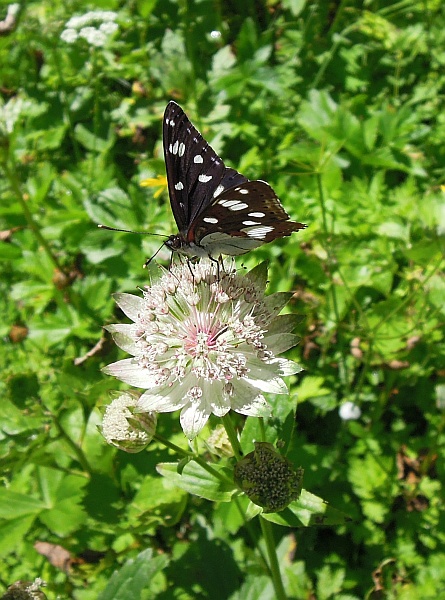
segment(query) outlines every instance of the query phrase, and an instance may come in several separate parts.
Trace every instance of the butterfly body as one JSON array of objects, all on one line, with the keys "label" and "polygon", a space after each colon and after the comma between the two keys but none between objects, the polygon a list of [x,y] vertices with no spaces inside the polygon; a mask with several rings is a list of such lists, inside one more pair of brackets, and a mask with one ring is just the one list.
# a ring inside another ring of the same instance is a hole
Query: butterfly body
[{"label": "butterfly body", "polygon": [[168,237],[165,245],[172,250],[193,257],[217,257],[221,254],[240,255],[274,239],[286,236],[307,226],[290,220],[272,188],[264,180],[250,181],[234,169],[226,167],[221,159],[192,124],[179,106],[171,100],[165,111],[163,127],[164,156],[166,165],[168,186],[172,210],[180,233]]}]

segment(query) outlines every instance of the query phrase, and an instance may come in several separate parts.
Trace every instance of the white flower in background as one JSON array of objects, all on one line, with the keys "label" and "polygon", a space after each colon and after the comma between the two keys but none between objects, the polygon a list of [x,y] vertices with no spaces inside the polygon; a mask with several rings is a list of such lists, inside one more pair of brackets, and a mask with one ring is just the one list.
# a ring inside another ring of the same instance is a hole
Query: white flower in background
[{"label": "white flower in background", "polygon": [[361,411],[360,407],[351,401],[348,401],[340,406],[339,411],[340,418],[343,420],[355,420],[359,419],[361,415]]},{"label": "white flower in background", "polygon": [[157,416],[155,413],[134,414],[140,394],[130,391],[125,392],[113,392],[114,400],[106,407],[100,430],[102,434],[108,443],[128,452],[135,453],[144,449],[152,439],[156,430]]},{"label": "white flower in background", "polygon": [[0,133],[7,135],[12,133],[17,122],[23,115],[28,115],[34,106],[31,101],[22,99],[20,96],[16,96],[9,99],[3,106],[0,99]]},{"label": "white flower in background", "polygon": [[223,265],[203,258],[199,263],[181,262],[172,265],[169,271],[162,269],[158,278],[144,292],[142,297],[126,294],[115,294],[116,302],[133,323],[107,326],[117,345],[133,356],[105,367],[104,372],[114,376],[131,385],[146,389],[137,402],[140,411],[168,412],[181,410],[180,422],[185,433],[191,440],[199,433],[212,413],[222,418],[230,409],[245,415],[264,416],[270,415],[270,408],[261,392],[287,395],[288,391],[282,377],[299,372],[301,368],[293,362],[275,356],[296,344],[298,338],[291,333],[296,322],[292,315],[277,316],[289,298],[290,294],[280,293],[265,297],[267,270],[264,263],[246,274],[237,274],[233,261]]},{"label": "white flower in background", "polygon": [[66,29],[62,31],[60,38],[67,43],[74,43],[76,40],[78,36],[78,31],[72,28],[66,28]]},{"label": "white flower in background", "polygon": [[110,11],[91,11],[82,15],[73,17],[65,24],[65,28],[61,34],[61,39],[67,43],[74,43],[77,39],[82,38],[86,40],[91,46],[102,47],[105,45],[109,37],[118,29],[118,25],[115,21],[117,17],[117,13]]}]

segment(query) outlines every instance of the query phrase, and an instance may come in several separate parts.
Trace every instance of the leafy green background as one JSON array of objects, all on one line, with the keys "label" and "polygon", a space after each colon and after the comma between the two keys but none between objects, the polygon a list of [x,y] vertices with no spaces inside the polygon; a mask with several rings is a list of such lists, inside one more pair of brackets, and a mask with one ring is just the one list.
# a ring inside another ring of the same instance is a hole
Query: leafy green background
[{"label": "leafy green background", "polygon": [[[102,330],[102,325],[124,320],[111,299],[112,292],[134,292],[148,280],[141,264],[159,248],[159,238],[97,230],[96,223],[168,235],[176,231],[165,190],[161,132],[162,113],[169,99],[177,100],[226,162],[252,178],[264,178],[274,187],[292,218],[309,224],[308,230],[245,255],[239,263],[251,267],[268,258],[270,289],[295,292],[289,309],[304,316],[298,331],[302,343],[287,355],[301,363],[306,371],[291,380],[291,403],[299,409],[287,458],[305,469],[304,487],[351,517],[351,522],[337,526],[290,529],[277,525],[275,532],[288,595],[295,599],[437,599],[445,596],[445,536],[443,480],[445,385],[443,238],[445,230],[445,5],[439,0],[306,2],[302,0],[227,2],[212,0],[144,0],[100,2],[28,0],[21,8],[15,28],[0,35],[0,134],[1,384],[0,593],[16,580],[46,579],[48,598],[98,599],[154,598],[271,599],[274,592],[236,510],[227,502],[214,503],[185,493],[157,474],[156,464],[172,462],[172,454],[154,443],[143,454],[127,455],[106,445],[97,430],[100,412],[116,382],[100,374],[100,368],[121,356]],[[93,10],[116,10],[119,28],[104,47],[91,47],[82,39],[70,45],[59,38],[69,17]],[[159,432],[186,448],[176,414],[159,418]],[[359,420],[341,420],[338,407],[348,400],[361,407]],[[69,554],[68,563],[44,555],[42,543],[63,547]],[[141,187],[141,181],[158,177],[159,187]],[[257,522],[252,522],[253,539],[261,537]],[[162,249],[157,258],[168,265],[168,253]]]}]

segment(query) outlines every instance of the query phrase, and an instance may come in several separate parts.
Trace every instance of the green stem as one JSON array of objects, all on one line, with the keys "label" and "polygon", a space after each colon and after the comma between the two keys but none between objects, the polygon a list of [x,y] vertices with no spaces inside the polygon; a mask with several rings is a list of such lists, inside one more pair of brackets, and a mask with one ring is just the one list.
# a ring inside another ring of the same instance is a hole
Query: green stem
[{"label": "green stem", "polygon": [[340,45],[344,43],[344,36],[355,29],[357,26],[354,22],[354,24],[346,28],[339,34],[337,38],[332,45],[330,50],[327,54],[325,61],[321,65],[312,82],[311,87],[313,89],[317,89],[318,86],[323,77],[326,70],[329,64],[332,60]]},{"label": "green stem", "polygon": [[93,94],[94,98],[93,109],[93,131],[94,135],[93,142],[93,147],[90,154],[90,174],[89,185],[93,181],[96,174],[97,155],[96,148],[96,143],[99,133],[99,117],[100,105],[99,101],[100,91],[99,79],[97,71],[97,54],[94,47],[90,52],[91,56],[92,72],[91,76],[93,84]]},{"label": "green stem", "polygon": [[241,458],[243,453],[240,445],[236,431],[229,413],[228,413],[222,417],[222,421],[230,441],[236,460],[239,461]]},{"label": "green stem", "polygon": [[266,431],[264,423],[264,419],[260,417],[259,420],[259,424],[261,435],[261,439],[264,443],[266,440]]},{"label": "green stem", "polygon": [[231,480],[223,474],[214,469],[203,459],[192,452],[187,451],[174,444],[159,434],[155,434],[153,438],[183,457],[192,459],[213,476],[221,481],[222,483],[227,484],[234,485],[232,480]]},{"label": "green stem", "polygon": [[[335,316],[337,329],[338,330],[340,326],[340,315],[337,298],[335,282],[334,282],[332,266],[333,264],[333,258],[329,244],[326,240],[325,248],[327,255],[328,268],[332,284],[332,298],[333,308]],[[349,374],[347,364],[347,359],[341,334],[339,334],[338,339],[341,359],[340,364],[340,374],[345,385],[347,395],[349,396],[350,392],[350,385]],[[327,241],[329,234],[327,220],[327,213],[324,198],[324,194],[321,175],[318,171],[317,176],[317,180],[322,216],[322,220],[324,233]]]},{"label": "green stem", "polygon": [[8,164],[4,164],[4,168],[11,187],[20,204],[26,220],[30,229],[33,233],[35,237],[57,269],[63,272],[63,269],[48,243],[43,236],[32,215],[22,194],[19,183],[14,171],[10,169]]},{"label": "green stem", "polygon": [[58,51],[57,47],[53,47],[53,55],[54,63],[59,81],[59,95],[63,109],[64,115],[64,119],[66,120],[75,157],[77,163],[79,163],[81,159],[81,155],[76,137],[75,138],[74,125],[71,111],[68,103],[67,94],[68,85],[66,83],[63,76],[63,72],[60,63]]},{"label": "green stem", "polygon": [[[233,482],[227,477],[215,470],[202,459],[194,454],[177,446],[159,434],[156,434],[152,437],[159,442],[172,450],[181,456],[195,460],[201,466],[210,473],[224,483],[229,483],[233,486]],[[254,547],[256,544],[256,537],[250,522],[246,519],[246,515],[241,505],[237,496],[235,495],[232,499],[236,506],[244,522],[244,525],[252,541]],[[261,548],[257,547],[263,566],[269,573],[271,576],[271,571],[269,567],[265,556]]]},{"label": "green stem", "polygon": [[275,543],[273,535],[271,522],[265,519],[260,515],[260,522],[264,539],[265,541],[268,555],[272,579],[275,592],[275,596],[277,600],[288,600],[285,592],[278,561]]},{"label": "green stem", "polygon": [[77,445],[65,431],[58,419],[56,415],[52,415],[53,417],[54,423],[59,433],[74,452],[78,460],[82,467],[87,473],[92,474],[93,471],[82,449]]}]

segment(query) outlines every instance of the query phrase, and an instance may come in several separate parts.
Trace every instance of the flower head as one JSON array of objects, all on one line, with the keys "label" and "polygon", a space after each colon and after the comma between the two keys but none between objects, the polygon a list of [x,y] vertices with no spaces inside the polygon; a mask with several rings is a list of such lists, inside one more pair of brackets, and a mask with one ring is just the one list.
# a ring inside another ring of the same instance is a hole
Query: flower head
[{"label": "flower head", "polygon": [[82,15],[70,18],[60,36],[63,41],[70,44],[74,43],[77,39],[82,38],[87,41],[90,46],[103,47],[106,43],[111,35],[119,28],[115,21],[117,17],[117,13],[110,11],[100,11],[90,11]]},{"label": "flower head", "polygon": [[235,465],[234,480],[250,499],[254,503],[262,507],[265,513],[281,511],[300,496],[303,476],[303,469],[299,468],[295,469],[291,462],[285,457],[278,453],[272,444],[265,442],[254,442],[255,450],[244,457]]},{"label": "flower head", "polygon": [[131,385],[146,389],[137,402],[140,411],[170,412],[181,409],[181,425],[186,435],[191,439],[199,433],[212,413],[221,417],[231,409],[245,415],[266,416],[270,414],[270,408],[261,392],[284,394],[289,392],[281,376],[297,373],[302,368],[290,361],[275,356],[296,344],[297,338],[290,332],[295,324],[289,316],[276,317],[289,298],[289,294],[280,293],[265,297],[266,268],[263,263],[247,274],[237,274],[233,262],[222,265],[208,259],[202,259],[199,263],[179,262],[172,265],[169,271],[163,270],[157,280],[147,287],[142,298],[127,294],[116,294],[115,299],[125,314],[133,320],[133,324],[107,326],[117,345],[134,356],[109,365],[104,371]]},{"label": "flower head", "polygon": [[340,406],[339,411],[340,418],[343,420],[355,420],[359,419],[361,415],[361,411],[360,407],[351,401],[348,401]]},{"label": "flower head", "polygon": [[40,578],[36,578],[34,582],[24,581],[18,581],[9,586],[7,592],[2,596],[2,600],[46,600],[46,595],[39,589],[47,584]]},{"label": "flower head", "polygon": [[101,432],[108,443],[117,447],[130,453],[135,453],[144,449],[152,439],[156,429],[157,415],[153,413],[134,414],[134,410],[137,404],[139,394],[132,392],[114,392],[115,398],[106,408],[102,423]]}]

